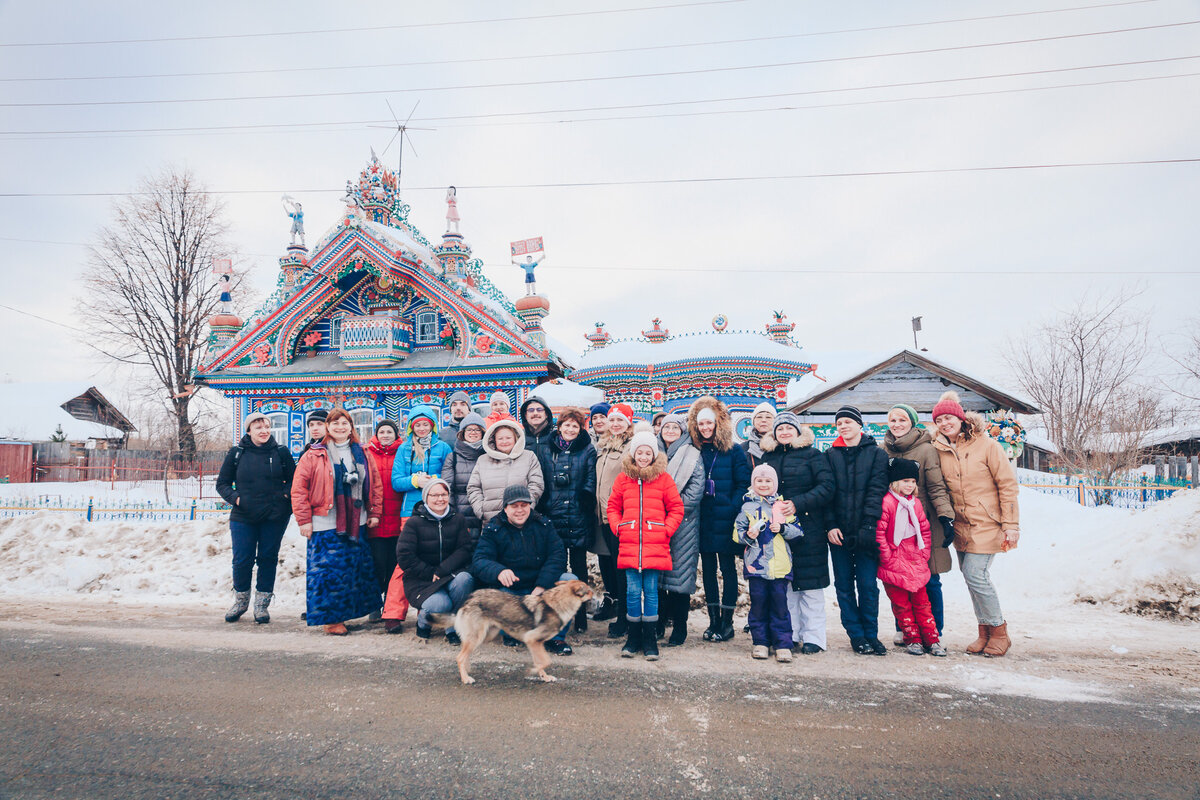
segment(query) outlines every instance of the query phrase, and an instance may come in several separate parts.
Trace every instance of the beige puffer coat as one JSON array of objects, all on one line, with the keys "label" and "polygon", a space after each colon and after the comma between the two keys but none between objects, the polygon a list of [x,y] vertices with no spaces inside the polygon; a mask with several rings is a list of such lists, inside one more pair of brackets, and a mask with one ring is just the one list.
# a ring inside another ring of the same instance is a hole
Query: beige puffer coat
[{"label": "beige puffer coat", "polygon": [[609,528],[607,516],[607,504],[617,477],[622,473],[622,461],[629,442],[635,433],[632,426],[619,436],[608,433],[601,437],[596,447],[596,512],[598,524],[591,551],[600,555],[616,555],[615,538]]},{"label": "beige puffer coat", "polygon": [[1015,473],[1000,444],[986,435],[986,424],[981,414],[967,411],[966,418],[975,429],[970,437],[961,434],[952,444],[940,431],[932,441],[940,459],[941,470],[955,510],[955,546],[960,552],[985,554],[1003,553],[1004,529],[1019,529],[1018,482]]},{"label": "beige puffer coat", "polygon": [[939,574],[951,571],[953,562],[948,548],[941,546],[944,536],[943,531],[938,521],[939,516],[954,519],[955,513],[942,472],[939,456],[928,431],[915,426],[901,437],[895,437],[890,430],[884,435],[883,448],[889,457],[900,458],[916,461],[920,466],[921,479],[918,483],[917,494],[933,532],[930,553],[929,565],[932,573]]},{"label": "beige puffer coat", "polygon": [[[527,486],[535,506],[544,491],[544,479],[540,463],[535,454],[525,449],[525,435],[521,425],[510,419],[499,419],[488,428],[483,441],[483,452],[477,460],[467,485],[467,498],[475,514],[485,524],[503,509],[503,494],[508,485],[521,484]],[[495,434],[502,428],[507,428],[516,434],[516,444],[507,455],[495,447]]]}]

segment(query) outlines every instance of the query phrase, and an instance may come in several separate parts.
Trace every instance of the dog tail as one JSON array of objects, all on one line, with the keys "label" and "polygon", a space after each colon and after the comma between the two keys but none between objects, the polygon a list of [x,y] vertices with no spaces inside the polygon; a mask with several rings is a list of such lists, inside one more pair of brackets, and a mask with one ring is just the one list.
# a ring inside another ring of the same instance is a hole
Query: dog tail
[{"label": "dog tail", "polygon": [[437,613],[430,613],[428,616],[431,622],[442,625],[452,625],[455,624],[456,614]]}]

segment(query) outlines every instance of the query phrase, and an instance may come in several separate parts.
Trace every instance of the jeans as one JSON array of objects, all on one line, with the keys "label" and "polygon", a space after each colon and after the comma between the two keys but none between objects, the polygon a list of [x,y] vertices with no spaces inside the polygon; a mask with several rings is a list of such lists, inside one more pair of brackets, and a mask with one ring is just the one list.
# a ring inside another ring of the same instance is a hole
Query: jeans
[{"label": "jeans", "polygon": [[[474,578],[469,572],[460,572],[445,586],[428,597],[420,607],[417,619],[417,627],[424,629],[431,627],[429,617],[430,613],[449,614],[460,608],[474,589]],[[452,625],[447,632],[454,629]]]},{"label": "jeans", "polygon": [[1005,623],[996,590],[990,579],[989,570],[995,554],[985,554],[963,553],[959,551],[960,568],[969,591],[978,623],[984,625],[997,626]]},{"label": "jeans", "polygon": [[785,579],[771,580],[755,577],[748,577],[751,608],[748,621],[754,645],[772,646],[779,650],[790,650],[793,644],[792,629],[788,606],[788,589],[791,581]]},{"label": "jeans", "polygon": [[238,592],[250,591],[251,585],[251,574],[256,562],[258,571],[255,587],[258,592],[265,593],[273,592],[281,543],[288,521],[288,517],[257,522],[249,522],[231,519],[233,589]]},{"label": "jeans", "polygon": [[[566,625],[552,638],[555,640],[564,640],[570,628],[572,620],[568,620]],[[528,595],[532,593],[532,589],[519,591],[501,586],[496,588],[509,593],[519,595]],[[573,580],[577,580],[576,576],[568,572],[561,575],[557,581],[561,582]]]},{"label": "jeans", "polygon": [[[939,574],[931,572],[931,576],[925,587],[939,637],[944,629],[944,612],[942,583]],[[901,631],[901,626],[898,620],[896,626],[896,631]]]},{"label": "jeans", "polygon": [[[735,556],[729,553],[701,552],[702,576],[706,603],[710,608],[719,605],[722,610],[733,611],[738,597],[738,583]],[[718,580],[717,573],[719,565],[723,586],[718,600]]]},{"label": "jeans", "polygon": [[636,569],[626,569],[626,600],[627,616],[630,621],[642,620],[656,623],[659,616],[659,604],[658,587],[660,575],[660,570],[647,569],[640,572]]},{"label": "jeans", "polygon": [[878,560],[854,549],[841,546],[832,546],[830,550],[837,598],[840,610],[841,623],[852,641],[878,639],[878,613],[879,591],[877,580]]}]

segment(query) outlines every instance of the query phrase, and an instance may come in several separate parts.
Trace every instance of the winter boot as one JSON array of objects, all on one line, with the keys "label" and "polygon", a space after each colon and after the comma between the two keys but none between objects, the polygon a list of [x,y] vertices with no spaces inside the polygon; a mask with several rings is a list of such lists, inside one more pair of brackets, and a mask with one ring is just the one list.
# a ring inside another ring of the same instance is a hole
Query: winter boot
[{"label": "winter boot", "polygon": [[230,623],[238,621],[241,617],[249,608],[251,592],[249,590],[242,592],[235,592],[235,596],[234,603],[227,612],[225,616],[225,621]]},{"label": "winter boot", "polygon": [[1000,657],[1004,656],[1011,646],[1011,641],[1008,635],[1006,621],[998,626],[992,627],[989,639],[983,653],[985,657]]},{"label": "winter boot", "polygon": [[986,647],[992,631],[991,625],[978,624],[978,638],[966,647],[967,654],[981,654]]},{"label": "winter boot", "polygon": [[706,641],[712,641],[714,637],[720,628],[720,613],[719,606],[715,604],[708,604],[707,606],[710,622],[710,624],[701,637]]},{"label": "winter boot", "polygon": [[270,618],[268,607],[273,598],[273,593],[256,592],[255,596],[253,613],[255,622],[261,624],[270,623]]},{"label": "winter boot", "polygon": [[660,639],[666,637],[667,616],[662,614],[661,613],[659,619],[655,622],[656,632],[656,639]]},{"label": "winter boot", "polygon": [[688,616],[690,609],[690,595],[669,595],[669,606],[672,610],[673,620],[672,633],[665,645],[668,647],[676,647],[681,645],[686,641]]},{"label": "winter boot", "polygon": [[593,620],[599,622],[614,619],[617,615],[614,602],[611,596],[606,593],[600,606],[593,616]]},{"label": "winter boot", "polygon": [[712,641],[716,641],[720,642],[733,640],[735,633],[733,626],[733,609],[721,607],[719,614],[719,627],[712,637]]},{"label": "winter boot", "polygon": [[580,633],[587,632],[588,620],[585,608],[581,607],[575,616],[575,630]]},{"label": "winter boot", "polygon": [[621,651],[621,657],[626,658],[633,658],[642,651],[642,626],[640,617],[635,619],[626,619],[628,634],[627,640]]},{"label": "winter boot", "polygon": [[616,618],[609,626],[607,634],[607,638],[619,638],[625,635],[630,631],[625,610],[623,604],[617,611]]},{"label": "winter boot", "polygon": [[659,651],[656,635],[658,624],[657,620],[651,621],[643,621],[641,625],[642,630],[643,648],[643,652],[646,660],[651,661],[657,661],[659,657]]}]

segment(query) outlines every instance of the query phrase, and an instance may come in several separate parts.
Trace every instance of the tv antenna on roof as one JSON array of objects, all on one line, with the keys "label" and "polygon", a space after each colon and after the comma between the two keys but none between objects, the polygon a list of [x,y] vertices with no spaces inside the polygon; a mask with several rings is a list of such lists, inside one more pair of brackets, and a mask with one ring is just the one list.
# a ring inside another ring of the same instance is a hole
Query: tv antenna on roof
[{"label": "tv antenna on roof", "polygon": [[[411,127],[407,124],[412,118],[420,101],[417,100],[405,121],[401,124],[389,101],[384,98],[395,123],[394,128],[395,132],[381,155],[385,156],[390,148],[399,138],[397,180],[398,187],[401,178],[404,147],[406,141],[414,155],[419,157],[408,133],[411,130],[437,130],[432,128]],[[381,128],[391,128],[394,126],[386,126],[372,125],[368,127]]]}]

